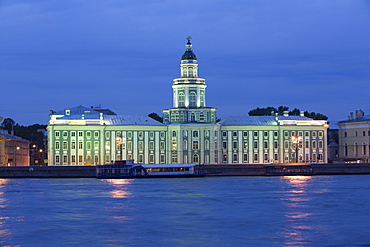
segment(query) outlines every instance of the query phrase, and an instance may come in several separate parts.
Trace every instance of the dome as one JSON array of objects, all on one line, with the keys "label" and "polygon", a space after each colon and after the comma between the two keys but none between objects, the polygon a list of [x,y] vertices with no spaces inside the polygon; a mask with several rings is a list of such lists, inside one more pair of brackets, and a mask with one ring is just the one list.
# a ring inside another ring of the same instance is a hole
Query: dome
[{"label": "dome", "polygon": [[194,54],[192,49],[192,45],[190,41],[190,39],[192,38],[188,37],[188,41],[186,45],[186,49],[184,54],[182,56],[181,60],[195,60],[197,59],[195,54]]}]

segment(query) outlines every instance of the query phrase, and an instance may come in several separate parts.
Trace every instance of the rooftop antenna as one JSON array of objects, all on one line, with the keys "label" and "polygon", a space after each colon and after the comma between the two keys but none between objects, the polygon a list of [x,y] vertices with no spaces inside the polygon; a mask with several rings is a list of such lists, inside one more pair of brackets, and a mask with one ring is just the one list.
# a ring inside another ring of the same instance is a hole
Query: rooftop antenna
[{"label": "rooftop antenna", "polygon": [[192,39],[191,36],[189,36],[185,38],[188,40],[189,44]]}]

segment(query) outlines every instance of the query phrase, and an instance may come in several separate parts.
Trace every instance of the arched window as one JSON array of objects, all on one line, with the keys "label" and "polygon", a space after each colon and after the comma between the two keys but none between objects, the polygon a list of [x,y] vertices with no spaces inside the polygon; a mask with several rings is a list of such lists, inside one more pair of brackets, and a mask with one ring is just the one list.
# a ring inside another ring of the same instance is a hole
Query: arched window
[{"label": "arched window", "polygon": [[191,113],[191,122],[195,122],[195,114],[193,113]]},{"label": "arched window", "polygon": [[193,159],[194,164],[195,163],[199,163],[199,158],[198,154],[194,154]]},{"label": "arched window", "polygon": [[195,92],[191,92],[189,98],[189,106],[192,107],[196,107],[196,100],[197,96]]},{"label": "arched window", "polygon": [[178,107],[184,107],[185,105],[185,97],[184,93],[180,92],[178,96]]}]

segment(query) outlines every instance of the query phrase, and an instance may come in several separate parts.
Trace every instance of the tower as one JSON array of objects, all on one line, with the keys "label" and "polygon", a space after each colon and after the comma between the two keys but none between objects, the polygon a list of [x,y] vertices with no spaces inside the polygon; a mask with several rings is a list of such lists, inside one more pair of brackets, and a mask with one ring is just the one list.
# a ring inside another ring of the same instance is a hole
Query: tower
[{"label": "tower", "polygon": [[173,108],[163,111],[164,119],[165,123],[216,123],[216,108],[206,107],[206,86],[205,79],[198,77],[198,64],[196,56],[193,51],[192,47],[191,38],[187,37],[187,42],[185,46],[185,51],[181,58],[180,67],[180,77],[173,80]]}]

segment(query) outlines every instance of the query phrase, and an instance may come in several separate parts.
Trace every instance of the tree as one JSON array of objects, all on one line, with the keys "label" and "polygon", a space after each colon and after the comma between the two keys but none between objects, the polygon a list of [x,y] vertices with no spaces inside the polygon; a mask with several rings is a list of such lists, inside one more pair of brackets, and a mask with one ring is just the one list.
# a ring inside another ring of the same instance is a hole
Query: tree
[{"label": "tree", "polygon": [[147,116],[159,122],[163,123],[163,118],[161,117],[156,113],[151,113]]},{"label": "tree", "polygon": [[2,123],[1,125],[2,129],[10,131],[14,130],[14,128],[16,125],[15,121],[13,119],[9,118],[5,118]]},{"label": "tree", "polygon": [[[295,108],[291,111],[290,112],[289,109],[289,107],[285,106],[280,106],[276,109],[275,107],[268,106],[270,107],[263,108],[259,108],[259,107],[248,112],[249,116],[266,116],[271,115],[272,111],[281,115],[285,112],[284,111],[289,111],[289,112],[289,115],[298,116],[299,116],[301,112],[300,109],[296,108]],[[320,113],[311,112],[305,111],[304,114],[304,116],[311,118],[315,120],[326,120],[329,118],[328,117]]]}]

